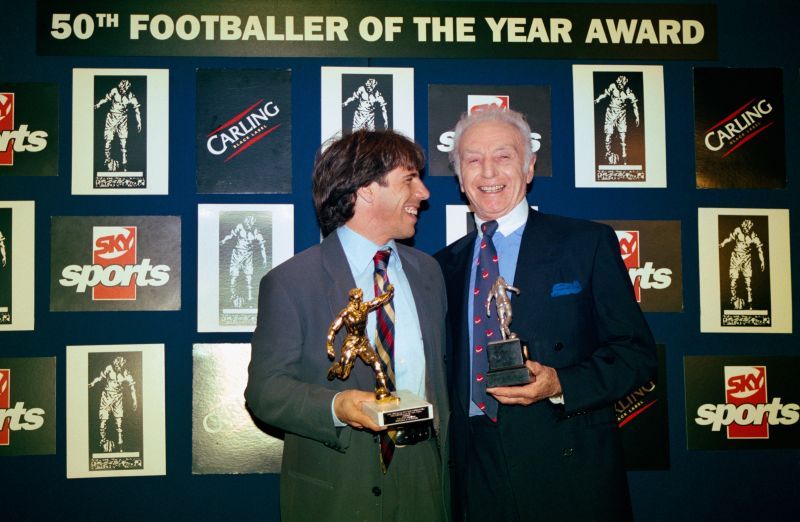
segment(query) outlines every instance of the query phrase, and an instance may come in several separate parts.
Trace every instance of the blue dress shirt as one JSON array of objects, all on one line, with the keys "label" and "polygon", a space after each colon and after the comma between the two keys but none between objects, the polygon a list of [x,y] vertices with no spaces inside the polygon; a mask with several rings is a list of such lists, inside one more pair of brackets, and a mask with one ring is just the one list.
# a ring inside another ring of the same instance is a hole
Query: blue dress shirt
[{"label": "blue dress shirt", "polygon": [[[421,331],[416,307],[409,283],[404,273],[395,242],[391,240],[384,245],[377,245],[344,225],[338,228],[336,232],[344,250],[352,274],[357,287],[362,289],[364,302],[375,298],[374,285],[374,266],[373,257],[378,250],[390,247],[392,251],[387,268],[388,279],[394,288],[393,304],[395,313],[395,336],[394,357],[396,390],[407,390],[421,397],[425,397],[425,356]],[[377,330],[375,313],[368,315],[367,331],[374,349]],[[334,415],[334,421],[337,426],[344,426]],[[362,364],[359,360],[355,364]]]}]

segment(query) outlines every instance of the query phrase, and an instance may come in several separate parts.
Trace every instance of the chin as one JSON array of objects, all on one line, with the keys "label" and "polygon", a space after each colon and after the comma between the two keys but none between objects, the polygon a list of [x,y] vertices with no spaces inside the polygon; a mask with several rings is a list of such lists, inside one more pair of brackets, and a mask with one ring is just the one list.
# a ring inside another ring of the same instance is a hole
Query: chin
[{"label": "chin", "polygon": [[482,205],[475,205],[475,208],[479,210],[483,214],[491,214],[495,215],[502,211],[502,209],[507,207],[505,205],[501,204],[497,201],[486,201],[484,200]]},{"label": "chin", "polygon": [[490,210],[478,209],[475,213],[477,217],[485,221],[497,219],[501,215],[496,211]]},{"label": "chin", "polygon": [[412,238],[415,234],[416,231],[414,225],[409,228],[398,232],[394,239],[407,239]]}]

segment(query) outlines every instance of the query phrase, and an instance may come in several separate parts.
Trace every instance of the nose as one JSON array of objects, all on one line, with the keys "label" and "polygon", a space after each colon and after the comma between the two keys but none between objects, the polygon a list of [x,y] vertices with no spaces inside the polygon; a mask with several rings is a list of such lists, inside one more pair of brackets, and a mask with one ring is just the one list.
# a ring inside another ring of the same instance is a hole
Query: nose
[{"label": "nose", "polygon": [[426,200],[430,197],[430,192],[424,184],[421,179],[417,179],[417,186],[415,192],[417,196],[421,201]]},{"label": "nose", "polygon": [[483,161],[481,171],[481,176],[485,178],[492,178],[495,174],[493,162],[490,158]]}]

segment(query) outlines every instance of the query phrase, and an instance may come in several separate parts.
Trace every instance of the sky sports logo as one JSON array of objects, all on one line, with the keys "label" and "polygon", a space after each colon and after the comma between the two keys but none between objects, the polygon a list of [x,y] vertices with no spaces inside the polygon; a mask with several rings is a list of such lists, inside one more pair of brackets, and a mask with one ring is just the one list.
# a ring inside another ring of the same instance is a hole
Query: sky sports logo
[{"label": "sky sports logo", "polygon": [[[106,269],[115,266],[135,266],[137,261],[136,242],[137,231],[136,227],[118,227],[96,226],[93,230],[93,263]],[[136,298],[136,275],[132,275],[127,283],[122,282],[117,286],[107,286],[102,284],[92,287],[92,300],[131,300]]]},{"label": "sky sports logo", "polygon": [[502,110],[510,110],[510,96],[506,95],[468,95],[468,112],[473,113],[487,107],[491,107]]},{"label": "sky sports logo", "polygon": [[[467,112],[474,113],[488,107],[494,107],[503,110],[510,110],[510,95],[479,95],[467,94]],[[448,153],[453,150],[455,133],[454,130],[450,129],[442,133],[439,138],[439,143],[436,148],[441,152]],[[537,141],[532,151],[536,152],[540,146]]]},{"label": "sky sports logo", "polygon": [[12,373],[11,369],[5,368],[0,368],[0,446],[11,446],[11,432],[21,430],[32,431],[41,428],[44,423],[44,417],[45,411],[41,408],[34,408],[26,409],[24,402],[17,402],[12,408],[11,401],[11,379]]},{"label": "sky sports logo", "polygon": [[[10,375],[11,373],[9,369],[0,369],[0,411],[6,411],[10,406]],[[10,441],[10,432],[9,427],[10,421],[3,417],[3,421],[0,424],[0,445],[5,446],[9,445]]]},{"label": "sky sports logo", "polygon": [[619,242],[620,253],[627,269],[634,288],[635,297],[637,302],[641,302],[641,291],[653,289],[658,290],[668,288],[672,282],[672,271],[668,268],[654,268],[653,261],[646,261],[642,267],[640,252],[640,232],[636,230],[616,230],[616,234]]},{"label": "sky sports logo", "polygon": [[19,128],[15,128],[15,92],[0,92],[0,166],[14,166],[14,152],[38,152],[46,148],[48,133],[42,130],[30,131],[28,123],[21,123]]},{"label": "sky sports logo", "polygon": [[[471,114],[490,107],[501,110],[510,110],[510,95],[487,95],[481,94],[479,95],[467,94],[467,111]],[[437,150],[447,153],[453,150],[455,133],[453,129],[444,132],[440,135]],[[531,135],[531,144],[532,152],[536,153],[540,150],[542,137],[540,133],[532,130]]]},{"label": "sky sports logo", "polygon": [[[5,137],[6,133],[12,132],[14,128],[14,93],[6,92],[0,93],[0,136]],[[6,146],[0,148],[0,165],[13,165],[13,147],[9,147],[7,142]]]},{"label": "sky sports logo", "polygon": [[76,293],[84,293],[87,288],[92,288],[92,301],[131,301],[137,299],[137,287],[154,286],[164,286],[169,280],[170,267],[166,265],[153,265],[148,257],[138,263],[137,240],[137,226],[94,226],[92,230],[93,254],[91,265],[69,265],[64,268],[59,283],[65,287],[75,287]]},{"label": "sky sports logo", "polygon": [[796,424],[800,418],[800,405],[792,403],[782,404],[782,397],[773,397],[771,402],[768,398],[767,385],[767,366],[752,365],[754,366],[724,366],[725,404],[703,404],[698,407],[695,422],[701,426],[710,426],[713,432],[719,432],[724,425],[727,439],[770,439],[770,426],[787,426]]}]

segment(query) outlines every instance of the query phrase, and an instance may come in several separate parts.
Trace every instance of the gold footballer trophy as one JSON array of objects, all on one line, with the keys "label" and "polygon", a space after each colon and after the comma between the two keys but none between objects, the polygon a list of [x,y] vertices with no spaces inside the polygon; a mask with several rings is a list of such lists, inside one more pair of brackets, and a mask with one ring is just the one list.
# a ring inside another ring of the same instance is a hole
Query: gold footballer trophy
[{"label": "gold footballer trophy", "polygon": [[381,361],[366,334],[366,329],[368,314],[376,310],[391,300],[394,292],[393,286],[389,284],[386,292],[367,302],[363,302],[363,291],[359,288],[354,288],[349,291],[349,300],[347,306],[341,310],[329,327],[326,340],[327,354],[330,360],[335,360],[334,340],[338,331],[344,326],[348,332],[342,345],[340,358],[330,368],[327,375],[328,381],[336,378],[347,380],[357,357],[373,369],[376,375],[375,402],[364,402],[362,408],[378,426],[392,426],[431,419],[433,415],[432,405],[412,393],[405,390],[393,393],[387,388],[387,377],[381,365]]},{"label": "gold footballer trophy", "polygon": [[527,357],[527,348],[514,332],[510,332],[510,324],[512,320],[512,308],[508,292],[511,291],[519,295],[520,290],[508,284],[500,275],[491,288],[486,300],[486,310],[487,316],[491,316],[491,303],[494,298],[496,311],[501,332],[502,340],[487,343],[488,369],[486,377],[486,384],[488,388],[500,386],[511,386],[528,384],[531,380],[530,372],[525,365]]}]

